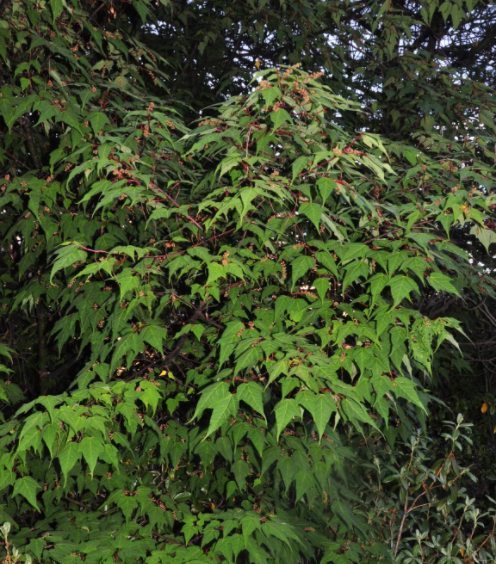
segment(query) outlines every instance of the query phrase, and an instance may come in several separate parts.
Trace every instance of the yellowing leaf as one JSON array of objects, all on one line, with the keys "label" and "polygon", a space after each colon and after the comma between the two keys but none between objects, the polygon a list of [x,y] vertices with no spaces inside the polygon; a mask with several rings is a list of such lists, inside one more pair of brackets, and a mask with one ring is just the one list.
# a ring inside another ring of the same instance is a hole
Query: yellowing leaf
[{"label": "yellowing leaf", "polygon": [[485,402],[484,402],[481,407],[481,411],[483,414],[487,412],[488,408],[488,404]]}]

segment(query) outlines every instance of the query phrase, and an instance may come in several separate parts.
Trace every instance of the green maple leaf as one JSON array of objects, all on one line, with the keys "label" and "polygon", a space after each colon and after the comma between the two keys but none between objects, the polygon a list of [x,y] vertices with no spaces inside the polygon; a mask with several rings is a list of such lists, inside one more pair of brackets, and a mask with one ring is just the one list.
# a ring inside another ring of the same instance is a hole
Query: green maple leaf
[{"label": "green maple leaf", "polygon": [[276,434],[276,438],[279,439],[281,432],[285,429],[287,425],[292,419],[301,415],[301,409],[295,399],[284,399],[275,406],[276,426],[277,430]]},{"label": "green maple leaf", "polygon": [[459,292],[456,287],[452,283],[451,278],[439,272],[433,272],[428,276],[427,280],[434,289],[438,291],[443,291],[456,294],[459,297],[461,297]]},{"label": "green maple leaf", "polygon": [[314,225],[317,230],[319,229],[320,225],[321,217],[324,212],[324,208],[318,204],[312,203],[304,203],[299,207],[299,212],[306,216]]},{"label": "green maple leaf", "polygon": [[304,255],[299,257],[292,261],[291,265],[292,269],[292,284],[294,288],[296,282],[310,270],[314,268],[315,266],[314,260],[310,256]]},{"label": "green maple leaf", "polygon": [[58,456],[59,461],[65,480],[66,480],[69,473],[81,456],[81,453],[79,449],[79,445],[75,442],[68,442]]},{"label": "green maple leaf", "polygon": [[230,394],[214,404],[213,409],[205,439],[214,432],[227,420],[229,416],[237,412],[238,406],[238,402],[234,394]]},{"label": "green maple leaf", "polygon": [[26,476],[15,481],[13,492],[13,496],[21,495],[38,511],[40,511],[36,499],[36,491],[42,487],[30,476]]},{"label": "green maple leaf", "polygon": [[411,301],[410,298],[410,293],[414,291],[419,292],[419,288],[415,281],[411,278],[407,276],[395,276],[389,281],[388,285],[390,286],[394,301],[393,306],[394,307],[400,304],[405,298]]},{"label": "green maple leaf", "polygon": [[230,395],[228,383],[218,382],[203,390],[199,401],[192,419],[200,418],[205,409],[213,409],[217,403],[223,400]]},{"label": "green maple leaf", "polygon": [[237,394],[238,400],[243,401],[251,407],[265,418],[263,400],[263,389],[261,385],[255,382],[250,382],[241,384],[237,389]]},{"label": "green maple leaf", "polygon": [[396,396],[402,397],[406,399],[414,404],[427,413],[426,407],[422,402],[418,394],[416,385],[413,381],[408,379],[404,377],[397,377],[392,383],[392,389]]},{"label": "green maple leaf", "polygon": [[98,459],[100,455],[104,449],[103,445],[101,441],[94,437],[84,437],[79,445],[79,449],[81,453],[86,461],[90,470],[91,477],[92,476]]}]

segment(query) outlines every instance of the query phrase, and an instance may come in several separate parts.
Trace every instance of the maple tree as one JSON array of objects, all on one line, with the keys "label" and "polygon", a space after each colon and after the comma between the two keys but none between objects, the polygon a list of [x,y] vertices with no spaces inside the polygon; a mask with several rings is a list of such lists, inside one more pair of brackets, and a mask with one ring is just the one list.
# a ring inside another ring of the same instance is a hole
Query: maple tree
[{"label": "maple tree", "polygon": [[[312,2],[292,0],[248,2],[242,10],[222,1],[0,2],[0,155],[1,367],[0,512],[7,561],[29,558],[42,562],[344,562],[460,562],[464,554],[474,562],[491,562],[494,556],[493,512],[481,513],[466,494],[461,481],[471,472],[455,460],[471,439],[461,416],[442,437],[451,447],[438,459],[428,452],[432,444],[416,428],[425,424],[436,385],[443,385],[449,372],[466,373],[474,340],[484,369],[491,370],[488,342],[493,342],[494,271],[494,185],[495,99],[488,67],[491,2]],[[441,42],[450,32],[455,39],[450,48]]]}]

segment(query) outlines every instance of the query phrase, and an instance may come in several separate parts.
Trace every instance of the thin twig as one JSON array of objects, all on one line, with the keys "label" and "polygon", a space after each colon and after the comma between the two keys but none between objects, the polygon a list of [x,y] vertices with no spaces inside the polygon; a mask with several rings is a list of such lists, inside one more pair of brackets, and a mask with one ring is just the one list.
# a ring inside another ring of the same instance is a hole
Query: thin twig
[{"label": "thin twig", "polygon": [[408,492],[406,492],[406,496],[405,500],[403,513],[399,528],[395,547],[394,556],[396,557],[398,552],[400,543],[406,518],[408,514]]}]

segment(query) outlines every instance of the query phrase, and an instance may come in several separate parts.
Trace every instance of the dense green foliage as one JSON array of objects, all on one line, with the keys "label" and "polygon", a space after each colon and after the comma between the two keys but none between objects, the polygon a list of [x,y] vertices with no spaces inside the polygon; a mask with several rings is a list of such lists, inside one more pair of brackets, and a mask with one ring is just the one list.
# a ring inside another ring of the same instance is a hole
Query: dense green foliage
[{"label": "dense green foliage", "polygon": [[[8,562],[13,561],[12,543],[35,562],[186,562],[290,563],[311,562],[494,562],[494,511],[480,513],[487,501],[472,498],[470,466],[476,454],[461,415],[440,440],[424,436],[435,393],[463,398],[457,410],[470,412],[465,396],[470,389],[477,409],[492,402],[490,348],[494,342],[494,245],[496,102],[486,61],[491,49],[481,17],[494,18],[491,2],[385,2],[262,0],[238,6],[221,1],[34,2],[0,2],[0,167],[0,288],[3,422],[0,427],[0,519]],[[466,40],[475,36],[480,51],[471,58]],[[459,51],[439,43],[450,33]]]}]

